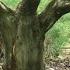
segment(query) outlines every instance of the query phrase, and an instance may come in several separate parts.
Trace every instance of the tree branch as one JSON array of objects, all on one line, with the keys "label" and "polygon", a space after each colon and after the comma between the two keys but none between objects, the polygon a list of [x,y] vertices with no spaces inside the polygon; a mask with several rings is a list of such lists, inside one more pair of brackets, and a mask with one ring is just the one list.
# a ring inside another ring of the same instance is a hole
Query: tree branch
[{"label": "tree branch", "polygon": [[50,2],[50,3],[43,12],[39,15],[38,16],[40,23],[41,30],[45,33],[46,32],[50,29],[61,16],[69,12],[70,12],[70,0],[52,0],[52,2]]},{"label": "tree branch", "polygon": [[22,0],[21,4],[18,10],[19,10],[20,13],[29,15],[34,14],[35,14],[37,9],[40,2],[40,0]]},{"label": "tree branch", "polygon": [[2,13],[6,12],[7,13],[14,15],[15,12],[11,9],[6,6],[1,0],[0,3],[0,14],[2,11]]}]

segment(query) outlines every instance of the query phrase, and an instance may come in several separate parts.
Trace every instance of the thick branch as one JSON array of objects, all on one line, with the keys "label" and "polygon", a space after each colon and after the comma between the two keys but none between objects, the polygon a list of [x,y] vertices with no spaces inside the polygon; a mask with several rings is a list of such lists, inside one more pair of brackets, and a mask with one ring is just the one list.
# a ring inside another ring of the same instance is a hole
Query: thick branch
[{"label": "thick branch", "polygon": [[40,25],[41,29],[44,33],[48,31],[55,23],[61,16],[69,12],[70,12],[70,0],[54,0],[51,2],[50,3],[46,8],[39,16]]},{"label": "thick branch", "polygon": [[21,4],[18,10],[19,10],[20,13],[29,15],[34,14],[35,14],[38,6],[40,2],[40,0],[22,0]]}]

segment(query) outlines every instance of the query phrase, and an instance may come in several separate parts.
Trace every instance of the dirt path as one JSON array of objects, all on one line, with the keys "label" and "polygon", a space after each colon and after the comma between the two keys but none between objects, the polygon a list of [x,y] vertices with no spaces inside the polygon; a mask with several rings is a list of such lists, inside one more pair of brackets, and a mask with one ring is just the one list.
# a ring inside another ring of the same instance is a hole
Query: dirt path
[{"label": "dirt path", "polygon": [[60,59],[50,59],[48,63],[46,63],[45,68],[45,70],[70,70],[70,59],[68,58],[66,58],[62,60]]}]

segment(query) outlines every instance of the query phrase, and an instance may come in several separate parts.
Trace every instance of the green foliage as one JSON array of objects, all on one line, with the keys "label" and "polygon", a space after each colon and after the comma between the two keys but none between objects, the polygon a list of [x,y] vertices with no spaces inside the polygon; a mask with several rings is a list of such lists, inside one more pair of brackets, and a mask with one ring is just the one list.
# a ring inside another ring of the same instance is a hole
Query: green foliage
[{"label": "green foliage", "polygon": [[60,18],[54,25],[46,34],[46,37],[50,37],[52,41],[52,46],[51,46],[53,49],[53,55],[55,55],[59,53],[61,48],[67,43],[69,42],[70,36],[70,16],[69,18],[70,14],[70,13],[69,13],[65,15]]},{"label": "green foliage", "polygon": [[46,7],[52,0],[41,0],[37,10],[38,14],[40,14]]},{"label": "green foliage", "polygon": [[21,0],[0,0],[1,1],[6,4],[9,8],[15,9],[16,8],[18,4]]}]

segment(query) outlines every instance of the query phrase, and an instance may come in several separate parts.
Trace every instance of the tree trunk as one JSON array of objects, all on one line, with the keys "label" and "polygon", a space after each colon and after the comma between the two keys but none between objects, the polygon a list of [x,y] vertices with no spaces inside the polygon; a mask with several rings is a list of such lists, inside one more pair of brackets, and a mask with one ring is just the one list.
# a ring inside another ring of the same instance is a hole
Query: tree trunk
[{"label": "tree trunk", "polygon": [[[41,36],[39,24],[36,23],[39,23],[38,20],[35,16],[36,15],[32,16],[27,16],[27,15],[23,17],[21,17],[20,18],[21,20],[19,22],[18,33],[17,34],[16,47],[15,46],[16,52],[15,50],[16,56],[16,58],[17,62],[16,60],[17,64],[16,62],[17,66],[17,70],[41,70],[42,56],[43,56],[42,52],[43,54],[43,42],[44,38],[42,37],[41,39]],[[23,18],[23,21],[22,19]]]},{"label": "tree trunk", "polygon": [[46,32],[47,31],[51,28],[56,21],[63,15],[69,12],[70,12],[70,1],[68,0],[64,1],[66,0],[52,0],[48,6],[46,8],[40,15],[37,15],[36,12],[38,5],[40,1],[41,0],[23,0],[21,5],[20,8],[19,7],[17,11],[16,9],[16,13],[14,12],[10,9],[4,5],[5,7],[6,8],[2,8],[1,4],[0,7],[0,31],[1,31],[5,46],[6,60],[6,70],[44,70],[43,61],[43,49],[44,36]]},{"label": "tree trunk", "polygon": [[[17,48],[16,48],[16,59],[17,61],[16,61],[17,62],[17,70],[41,70],[41,61],[42,61],[42,48],[39,43],[37,44],[37,43],[32,42],[35,40],[32,40],[29,38],[29,42],[28,39],[27,40],[25,39],[26,41],[28,41],[28,42],[23,41],[24,44],[21,44],[22,42],[20,43],[20,45],[17,46]],[[39,44],[39,45],[38,44]],[[22,48],[23,47],[23,48]]]},{"label": "tree trunk", "polygon": [[[3,7],[0,6],[0,32],[1,32],[2,38],[3,39],[4,45],[5,46],[5,59],[6,59],[6,68],[5,68],[6,70],[11,70],[11,62],[12,60],[11,59],[12,58],[12,48],[13,48],[13,44],[16,38],[16,26],[13,21],[14,21],[14,18],[15,16],[13,14],[16,14],[9,11],[13,11],[9,9],[9,10],[6,7],[3,8]],[[5,8],[5,9],[4,9]]]}]

